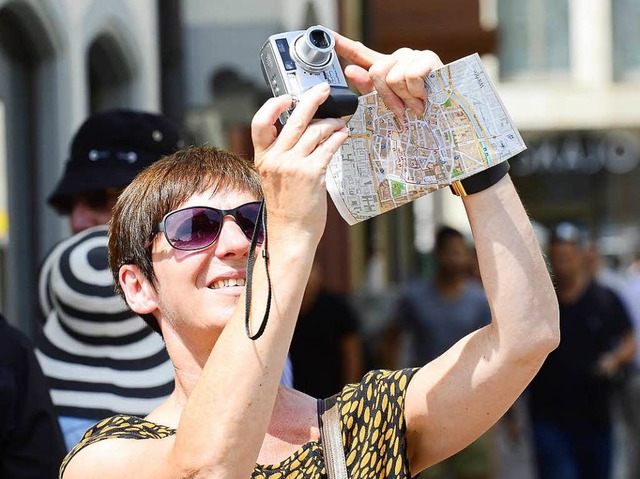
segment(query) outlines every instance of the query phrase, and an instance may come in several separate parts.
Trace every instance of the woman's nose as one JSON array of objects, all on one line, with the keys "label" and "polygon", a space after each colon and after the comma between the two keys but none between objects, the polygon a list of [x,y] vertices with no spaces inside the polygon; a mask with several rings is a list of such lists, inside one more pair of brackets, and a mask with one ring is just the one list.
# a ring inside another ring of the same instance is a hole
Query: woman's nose
[{"label": "woman's nose", "polygon": [[221,230],[216,245],[216,255],[221,256],[226,256],[231,254],[236,255],[243,255],[247,254],[250,245],[250,241],[237,223],[234,218],[228,216],[223,219]]}]

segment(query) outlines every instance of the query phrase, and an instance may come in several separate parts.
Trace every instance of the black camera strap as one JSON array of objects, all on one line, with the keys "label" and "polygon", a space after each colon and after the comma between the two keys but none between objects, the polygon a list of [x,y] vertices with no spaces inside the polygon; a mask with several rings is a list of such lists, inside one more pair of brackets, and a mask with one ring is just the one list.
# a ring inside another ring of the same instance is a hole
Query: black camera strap
[{"label": "black camera strap", "polygon": [[[245,328],[247,336],[253,340],[258,339],[265,331],[270,311],[272,293],[270,276],[268,266],[267,222],[267,214],[264,198],[261,202],[257,220],[254,229],[251,241],[247,266],[245,301]],[[264,316],[256,333],[252,335],[250,326],[251,318],[252,275],[255,262],[255,250],[257,246],[261,229],[263,233],[262,251],[261,255],[264,259],[268,290]]]}]

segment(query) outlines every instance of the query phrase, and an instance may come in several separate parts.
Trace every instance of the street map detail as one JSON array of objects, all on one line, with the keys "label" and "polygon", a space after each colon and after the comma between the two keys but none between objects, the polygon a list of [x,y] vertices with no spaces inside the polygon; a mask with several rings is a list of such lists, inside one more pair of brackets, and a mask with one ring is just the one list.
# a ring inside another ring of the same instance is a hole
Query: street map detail
[{"label": "street map detail", "polygon": [[477,54],[473,54],[446,65],[430,73],[426,81],[429,96],[424,114],[420,118],[408,109],[402,121],[398,121],[375,92],[360,97],[358,109],[348,124],[351,135],[332,159],[327,172],[327,188],[339,212],[349,224],[354,224],[395,208],[508,159],[527,148],[502,103]]}]

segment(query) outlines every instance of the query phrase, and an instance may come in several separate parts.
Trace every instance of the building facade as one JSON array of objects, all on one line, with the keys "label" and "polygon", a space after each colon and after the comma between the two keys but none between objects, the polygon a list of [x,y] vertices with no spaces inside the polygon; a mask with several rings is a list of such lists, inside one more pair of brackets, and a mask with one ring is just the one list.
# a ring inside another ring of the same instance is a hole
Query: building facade
[{"label": "building facade", "polygon": [[636,187],[640,178],[640,57],[640,0],[529,0],[518,2],[498,0],[487,14],[495,19],[500,38],[496,66],[500,93],[530,148],[512,162],[514,180],[525,200],[530,214],[546,226],[567,218],[582,225],[590,232],[602,254],[628,264],[640,246],[640,196]]},{"label": "building facade", "polygon": [[[635,186],[640,178],[640,29],[640,0],[483,0],[459,3],[435,0],[419,4],[402,0],[391,4],[380,2],[361,2],[374,10],[365,15],[364,35],[384,51],[391,51],[403,44],[436,50],[445,62],[478,51],[505,104],[529,149],[512,160],[511,175],[543,240],[546,228],[561,220],[572,220],[584,226],[591,234],[601,253],[627,264],[640,248],[639,195]],[[388,223],[375,234],[380,249],[387,251],[383,276],[393,285],[418,271],[424,263],[419,260],[433,248],[433,230],[438,223],[446,223],[471,233],[460,199],[443,190],[415,201],[410,212],[395,212],[378,221]],[[401,29],[388,27],[389,23],[406,25]]]},{"label": "building facade", "polygon": [[[544,226],[561,219],[572,219],[586,225],[600,241],[602,252],[630,257],[640,244],[637,191],[640,131],[640,0],[431,0],[427,2],[369,0],[235,0],[0,0],[0,310],[15,324],[30,333],[38,316],[36,284],[40,263],[53,244],[68,234],[68,224],[47,206],[46,199],[63,170],[72,133],[90,113],[108,108],[127,107],[168,113],[183,120],[192,143],[217,144],[243,154],[251,154],[249,127],[254,110],[271,94],[262,77],[258,55],[260,46],[270,34],[323,23],[386,53],[402,45],[436,50],[446,62],[477,50],[530,149],[512,161],[512,175],[533,218]],[[327,259],[325,271],[335,289],[352,292],[365,289],[384,291],[421,270],[423,257],[431,251],[434,226],[444,222],[468,232],[468,225],[460,199],[443,190],[366,223],[348,227],[332,208],[321,254]]]},{"label": "building facade", "polygon": [[43,258],[56,242],[68,234],[68,224],[48,207],[46,199],[62,173],[72,134],[89,113],[107,108],[128,107],[156,111],[160,109],[157,6],[154,0],[111,0],[107,2],[95,0],[0,0],[0,309],[9,321],[29,333],[33,333],[39,313],[37,297],[37,275]]},{"label": "building facade", "polygon": [[30,335],[37,329],[39,316],[37,281],[40,266],[45,256],[57,242],[69,234],[68,221],[60,217],[47,205],[46,200],[63,171],[72,134],[90,113],[112,108],[130,108],[164,113],[183,121],[194,142],[215,144],[247,153],[248,127],[252,114],[268,93],[260,70],[258,51],[269,34],[301,27],[308,20],[336,28],[338,16],[336,2],[280,0],[259,1],[145,0],[0,0],[0,312]]}]

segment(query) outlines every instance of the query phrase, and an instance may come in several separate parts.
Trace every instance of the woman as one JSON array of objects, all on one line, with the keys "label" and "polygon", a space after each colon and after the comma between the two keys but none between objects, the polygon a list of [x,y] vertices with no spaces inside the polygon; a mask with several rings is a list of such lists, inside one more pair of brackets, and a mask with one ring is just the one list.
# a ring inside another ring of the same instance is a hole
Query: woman
[{"label": "woman", "polygon": [[[325,172],[332,155],[347,138],[344,119],[327,119],[311,122],[315,109],[328,98],[329,86],[322,83],[304,94],[279,135],[276,126],[280,114],[292,105],[289,95],[271,99],[256,113],[252,125],[256,175],[252,166],[220,150],[201,148],[186,149],[155,164],[136,179],[118,200],[110,230],[110,258],[112,270],[130,307],[160,329],[176,371],[176,389],[170,398],[144,420],[119,416],[91,429],[63,467],[63,478],[136,476],[146,478],[213,477],[217,478],[268,477],[322,478],[326,473],[315,398],[277,386],[315,253],[326,222]],[[508,175],[491,186],[464,199],[478,251],[479,262],[493,318],[492,324],[467,336],[439,358],[418,370],[372,371],[359,384],[347,386],[338,397],[341,429],[349,477],[410,477],[463,448],[496,422],[523,390],[558,341],[558,312],[553,288],[530,224]],[[336,52],[353,63],[344,72],[363,94],[376,88],[388,106],[399,116],[406,106],[423,113],[426,94],[423,78],[442,63],[434,53],[403,49],[386,56],[336,34]],[[245,285],[252,233],[262,196],[268,213],[268,237],[257,254],[253,273],[250,332],[257,332],[264,312],[269,308],[268,325],[259,339],[250,341],[245,330]]]}]

